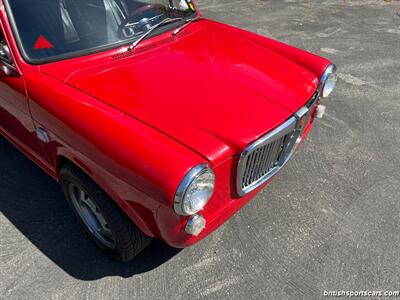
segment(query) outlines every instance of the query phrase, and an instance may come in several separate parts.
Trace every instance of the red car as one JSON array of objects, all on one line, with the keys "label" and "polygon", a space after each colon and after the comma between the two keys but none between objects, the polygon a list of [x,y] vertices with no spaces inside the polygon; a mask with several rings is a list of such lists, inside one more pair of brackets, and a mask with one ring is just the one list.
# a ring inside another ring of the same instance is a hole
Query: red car
[{"label": "red car", "polygon": [[187,0],[0,0],[1,33],[0,56],[0,132],[60,184],[67,200],[86,231],[103,250],[119,260],[128,261],[147,246],[154,236],[175,247],[186,247],[206,237],[248,202],[286,164],[312,127],[315,117],[324,113],[320,100],[331,93],[336,83],[335,66],[328,60],[293,47],[246,31],[203,18],[194,2]]}]

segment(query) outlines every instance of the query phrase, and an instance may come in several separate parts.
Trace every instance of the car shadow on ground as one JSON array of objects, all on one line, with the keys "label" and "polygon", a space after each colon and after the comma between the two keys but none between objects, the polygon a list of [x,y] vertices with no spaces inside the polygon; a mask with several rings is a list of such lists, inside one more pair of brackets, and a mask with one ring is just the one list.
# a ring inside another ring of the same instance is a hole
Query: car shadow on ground
[{"label": "car shadow on ground", "polygon": [[3,215],[44,254],[66,272],[77,279],[84,280],[93,280],[108,276],[115,276],[128,277],[155,269],[176,255],[180,250],[171,247],[160,241],[155,241],[142,253],[132,261],[127,263],[116,262],[101,252],[89,239],[78,224],[63,196],[57,183],[7,141],[0,136],[0,210]]}]

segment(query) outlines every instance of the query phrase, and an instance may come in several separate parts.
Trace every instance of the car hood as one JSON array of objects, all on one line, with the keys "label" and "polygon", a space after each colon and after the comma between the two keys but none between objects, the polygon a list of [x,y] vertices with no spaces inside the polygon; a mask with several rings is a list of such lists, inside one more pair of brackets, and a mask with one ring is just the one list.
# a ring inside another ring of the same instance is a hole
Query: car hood
[{"label": "car hood", "polygon": [[236,32],[208,21],[203,21],[193,24],[175,37],[167,34],[143,42],[132,55],[121,55],[108,59],[97,60],[93,59],[83,64],[72,61],[62,67],[56,63],[43,66],[41,71],[66,82],[70,85],[144,122],[194,150],[213,162],[218,162],[229,154],[238,154],[245,146],[283,122],[310,99],[317,88],[318,80],[315,75],[302,67]]}]

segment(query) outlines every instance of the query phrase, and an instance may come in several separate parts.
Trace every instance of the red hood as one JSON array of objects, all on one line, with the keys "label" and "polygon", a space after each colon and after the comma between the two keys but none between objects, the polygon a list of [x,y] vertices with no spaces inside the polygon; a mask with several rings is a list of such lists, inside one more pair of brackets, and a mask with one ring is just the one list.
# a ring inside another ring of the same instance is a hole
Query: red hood
[{"label": "red hood", "polygon": [[72,60],[41,66],[42,71],[65,82],[70,85],[150,125],[200,153],[212,161],[218,161],[228,154],[238,153],[248,144],[284,121],[310,99],[318,84],[318,79],[310,72],[297,64],[258,44],[232,29],[221,27],[210,21],[202,21],[191,25],[175,38],[171,38],[169,33],[142,43],[137,49],[134,55],[117,60],[110,57],[93,56],[84,61]]}]

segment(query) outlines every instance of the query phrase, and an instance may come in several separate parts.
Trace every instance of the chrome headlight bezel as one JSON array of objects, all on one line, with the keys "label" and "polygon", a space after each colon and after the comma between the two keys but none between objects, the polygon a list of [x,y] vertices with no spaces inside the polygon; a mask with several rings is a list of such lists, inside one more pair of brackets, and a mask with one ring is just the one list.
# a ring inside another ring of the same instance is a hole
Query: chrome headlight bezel
[{"label": "chrome headlight bezel", "polygon": [[[336,70],[337,70],[336,66],[334,64],[330,64],[326,69],[321,77],[320,82],[318,87],[318,91],[321,98],[327,98],[331,94],[335,87],[336,86],[337,78]],[[328,86],[327,83],[328,83],[332,84]],[[328,89],[330,90],[325,90]]]},{"label": "chrome headlight bezel", "polygon": [[[215,185],[215,175],[213,171],[207,164],[203,163],[198,165],[193,168],[185,175],[180,184],[175,194],[174,203],[174,209],[177,214],[184,216],[188,216],[193,215],[200,211],[205,207],[212,195],[214,191]],[[203,176],[208,176],[211,181],[210,184],[212,184],[212,189],[210,193],[206,195],[205,199],[201,199],[201,202],[197,210],[187,211],[185,208],[185,202],[191,200],[186,198],[188,190],[197,182],[201,181]]]}]

